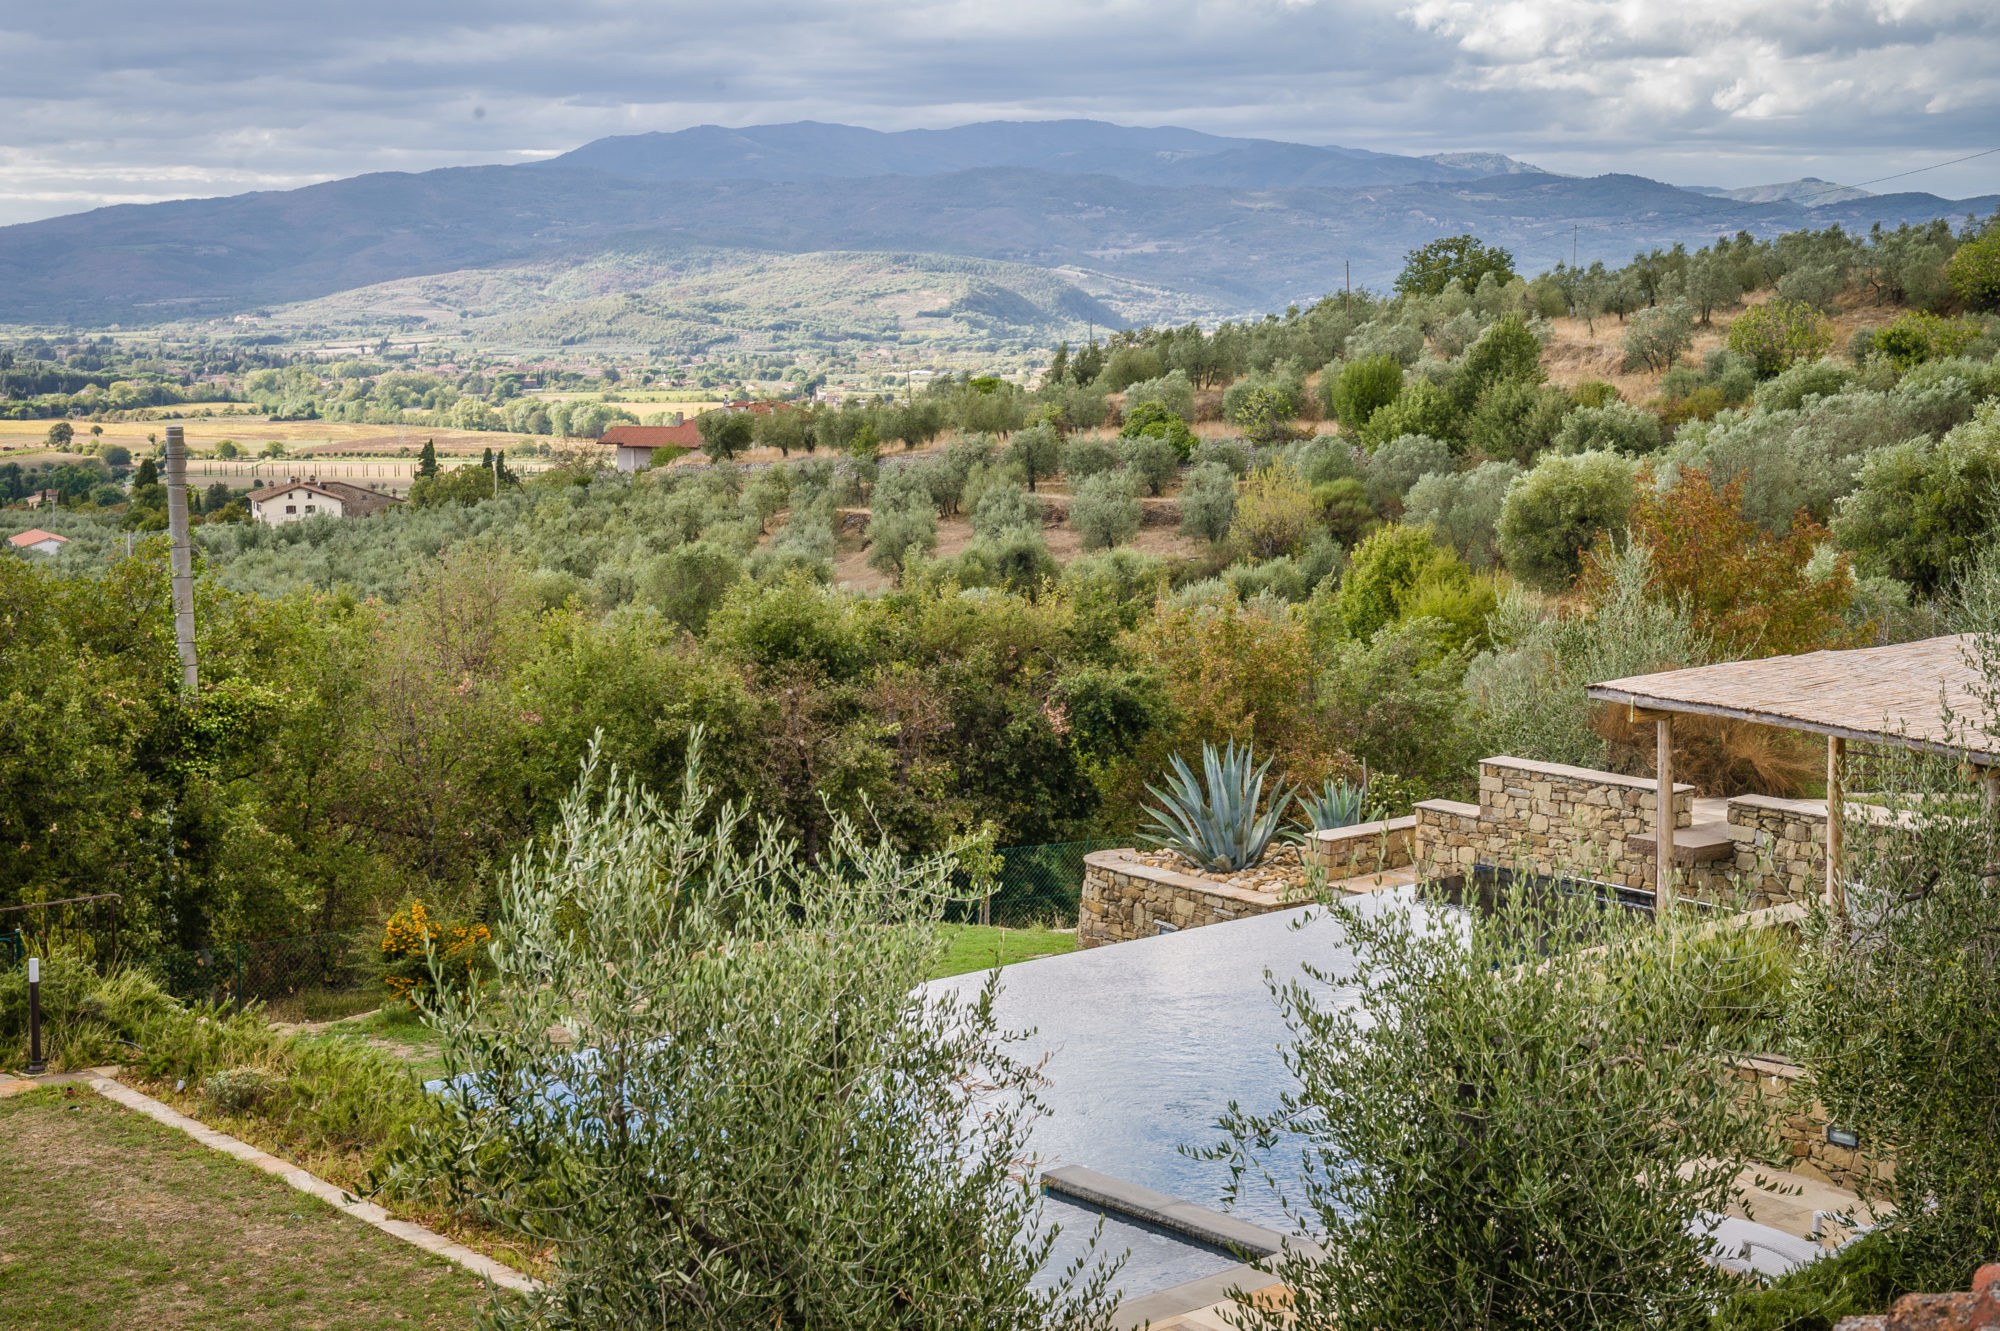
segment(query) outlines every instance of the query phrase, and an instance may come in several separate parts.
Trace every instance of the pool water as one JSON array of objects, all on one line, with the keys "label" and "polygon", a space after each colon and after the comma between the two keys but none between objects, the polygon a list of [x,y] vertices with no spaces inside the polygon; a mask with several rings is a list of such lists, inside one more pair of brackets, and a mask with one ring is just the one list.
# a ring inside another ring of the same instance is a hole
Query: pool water
[{"label": "pool water", "polygon": [[[1297,1086],[1282,1057],[1290,1037],[1266,976],[1282,981],[1303,977],[1300,964],[1309,962],[1339,981],[1353,969],[1338,923],[1311,906],[1006,967],[995,1011],[1003,1029],[1034,1031],[1013,1052],[1030,1062],[1046,1054],[1046,1114],[1033,1125],[1030,1148],[1042,1168],[1079,1165],[1219,1210],[1229,1178],[1226,1165],[1187,1158],[1180,1145],[1209,1146],[1222,1138],[1215,1124],[1233,1100],[1257,1114],[1275,1110],[1283,1093]],[[1149,1243],[1138,1247],[1117,1285],[1130,1297],[1225,1268],[1230,1260],[1174,1238],[1142,1230]],[[1232,1214],[1282,1232],[1296,1228],[1261,1180],[1247,1181]],[[1063,1223],[1083,1219],[1059,1244],[1072,1257],[1095,1216],[1081,1208],[1050,1200],[1051,1216]],[[976,974],[932,982],[931,991],[972,995],[986,978]],[[1281,1183],[1296,1177],[1296,1154],[1281,1146],[1270,1162]],[[1356,900],[1355,909],[1378,910],[1403,894],[1387,892]],[[1104,1241],[1114,1251],[1129,1238],[1123,1225]]]}]

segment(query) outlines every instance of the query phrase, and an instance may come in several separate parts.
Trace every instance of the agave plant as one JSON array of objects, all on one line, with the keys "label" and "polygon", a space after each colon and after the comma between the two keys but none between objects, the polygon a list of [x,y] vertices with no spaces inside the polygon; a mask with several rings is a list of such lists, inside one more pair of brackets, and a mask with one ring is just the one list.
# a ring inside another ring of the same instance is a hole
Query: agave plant
[{"label": "agave plant", "polygon": [[1322,831],[1354,825],[1368,820],[1368,787],[1366,783],[1352,784],[1344,780],[1328,778],[1320,791],[1305,790],[1296,799],[1310,831]]},{"label": "agave plant", "polygon": [[1164,790],[1149,784],[1146,789],[1164,806],[1145,810],[1152,818],[1142,833],[1148,841],[1182,855],[1202,869],[1236,871],[1261,860],[1293,798],[1292,787],[1279,792],[1260,814],[1265,775],[1271,760],[1255,766],[1251,747],[1239,748],[1232,739],[1222,753],[1204,742],[1202,756],[1206,788],[1179,755],[1172,756]]}]

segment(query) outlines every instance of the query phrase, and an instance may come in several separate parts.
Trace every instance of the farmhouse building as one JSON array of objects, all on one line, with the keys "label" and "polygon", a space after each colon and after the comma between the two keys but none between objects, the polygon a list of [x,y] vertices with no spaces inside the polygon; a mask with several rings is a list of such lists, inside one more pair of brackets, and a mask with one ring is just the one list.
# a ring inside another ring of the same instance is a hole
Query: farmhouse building
[{"label": "farmhouse building", "polygon": [[606,430],[599,442],[616,447],[616,470],[629,473],[647,469],[652,465],[655,450],[665,448],[692,450],[700,447],[701,439],[698,428],[693,422],[684,420],[681,413],[675,412],[672,424],[661,426],[618,425]]},{"label": "farmhouse building", "polygon": [[31,529],[8,538],[10,544],[16,551],[55,555],[68,542],[68,538],[40,529]]},{"label": "farmhouse building", "polygon": [[251,492],[247,495],[254,521],[274,527],[316,516],[341,517],[368,517],[402,501],[393,495],[338,481],[319,481],[316,477],[296,478]]}]

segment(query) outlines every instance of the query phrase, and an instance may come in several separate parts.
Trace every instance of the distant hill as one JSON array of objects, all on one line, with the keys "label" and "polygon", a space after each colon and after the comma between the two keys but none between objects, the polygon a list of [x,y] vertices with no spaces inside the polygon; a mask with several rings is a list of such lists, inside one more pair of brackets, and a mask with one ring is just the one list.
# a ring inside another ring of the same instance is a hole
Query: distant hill
[{"label": "distant hill", "polygon": [[[833,335],[878,336],[870,300],[898,308],[898,284],[959,303],[946,336],[1039,337],[1062,320],[1189,318],[1261,312],[1341,288],[1350,262],[1356,285],[1387,286],[1406,251],[1437,236],[1471,232],[1512,250],[1526,273],[1575,255],[1623,262],[1640,249],[1748,230],[1759,235],[1836,223],[1854,229],[1994,211],[2000,196],[1956,201],[1909,193],[1815,202],[1738,200],[1627,175],[1561,177],[1483,153],[1433,160],[1073,120],[892,133],[813,124],[607,138],[547,163],[369,175],[289,191],[109,208],[0,229],[0,324],[140,325],[282,307],[354,293],[306,318],[333,319],[411,298],[411,280],[450,277],[432,303],[500,335],[566,340],[585,328],[650,341],[706,317],[686,278],[655,263],[658,255],[705,255],[725,286],[755,292],[732,317],[751,333],[789,317]],[[847,271],[861,286],[846,294],[825,277]]]},{"label": "distant hill", "polygon": [[1793,202],[1810,206],[1851,201],[1876,197],[1863,189],[1839,185],[1813,177],[1805,177],[1797,180],[1773,184],[1725,189],[1718,187],[1686,187],[1697,193],[1739,201],[1756,203]]},{"label": "distant hill", "polygon": [[[977,348],[997,342],[1051,342],[1086,324],[1109,329],[1123,322],[1118,312],[1050,270],[994,261],[921,254],[829,252],[791,254],[692,247],[646,233],[526,261],[376,284],[276,309],[259,325],[271,332],[335,339],[362,331],[444,328],[491,346],[527,348],[585,342],[647,348],[675,355],[697,354],[723,344],[741,349],[782,350],[853,338],[920,343],[935,348]],[[1143,308],[1152,294],[1132,284],[1119,284],[1118,295]],[[1183,313],[1170,303],[1157,303],[1160,318]]]},{"label": "distant hill", "polygon": [[795,182],[839,177],[924,176],[995,167],[1020,167],[1065,174],[1100,174],[1148,184],[1212,184],[1243,188],[1317,187],[1348,188],[1439,180],[1460,180],[1539,169],[1493,153],[1460,153],[1421,158],[1344,148],[1216,136],[1180,128],[1134,128],[1087,120],[978,123],[942,130],[879,131],[816,121],[733,129],[711,126],[600,139],[545,163],[555,169],[588,169],[643,180],[749,180]]}]

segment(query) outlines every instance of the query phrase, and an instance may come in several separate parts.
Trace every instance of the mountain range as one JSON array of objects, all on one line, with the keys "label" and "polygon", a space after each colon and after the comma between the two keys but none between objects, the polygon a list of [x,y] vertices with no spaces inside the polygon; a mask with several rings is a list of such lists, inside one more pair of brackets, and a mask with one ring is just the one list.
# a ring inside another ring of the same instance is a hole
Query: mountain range
[{"label": "mountain range", "polygon": [[0,325],[152,325],[257,311],[291,327],[438,326],[536,344],[600,339],[679,346],[707,324],[775,340],[836,336],[1019,342],[1100,323],[1258,313],[1354,284],[1386,287],[1406,251],[1436,236],[1470,232],[1513,250],[1524,273],[1573,257],[1617,262],[1655,245],[1841,224],[1851,229],[1993,212],[2000,196],[1952,201],[1921,193],[1845,196],[1821,181],[1709,194],[1632,175],[1563,177],[1493,153],[1417,157],[1081,121],[991,123],[895,133],[814,123],[607,137],[545,162],[368,175],[279,192],[107,208],[0,229]]}]

